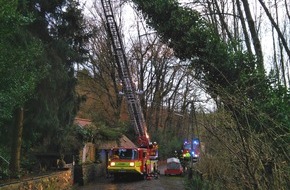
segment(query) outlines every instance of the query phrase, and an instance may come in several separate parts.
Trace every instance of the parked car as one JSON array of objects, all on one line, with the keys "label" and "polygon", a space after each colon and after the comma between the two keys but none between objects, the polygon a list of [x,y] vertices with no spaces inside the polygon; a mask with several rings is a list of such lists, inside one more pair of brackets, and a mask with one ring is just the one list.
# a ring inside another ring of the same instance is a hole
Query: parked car
[{"label": "parked car", "polygon": [[166,168],[164,172],[165,175],[183,175],[183,168],[179,159],[174,157],[172,158],[168,158],[167,160],[167,164]]}]

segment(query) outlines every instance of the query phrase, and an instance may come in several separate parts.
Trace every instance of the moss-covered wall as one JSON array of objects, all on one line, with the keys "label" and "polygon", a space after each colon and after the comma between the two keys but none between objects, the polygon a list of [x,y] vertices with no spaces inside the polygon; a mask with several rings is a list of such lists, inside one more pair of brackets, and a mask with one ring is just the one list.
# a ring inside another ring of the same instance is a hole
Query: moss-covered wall
[{"label": "moss-covered wall", "polygon": [[30,178],[12,183],[8,184],[1,184],[0,186],[0,190],[54,190],[58,189],[65,190],[70,190],[72,187],[73,182],[72,173],[72,169],[66,169],[68,170],[59,171],[51,173],[52,174],[36,177]]},{"label": "moss-covered wall", "polygon": [[0,184],[0,190],[71,190],[74,185],[85,185],[97,179],[97,178],[106,174],[105,163],[92,163],[88,164],[84,164],[79,166],[74,167],[66,165],[70,167],[65,170],[59,171],[54,172],[47,175],[33,177],[13,182],[13,183]]}]

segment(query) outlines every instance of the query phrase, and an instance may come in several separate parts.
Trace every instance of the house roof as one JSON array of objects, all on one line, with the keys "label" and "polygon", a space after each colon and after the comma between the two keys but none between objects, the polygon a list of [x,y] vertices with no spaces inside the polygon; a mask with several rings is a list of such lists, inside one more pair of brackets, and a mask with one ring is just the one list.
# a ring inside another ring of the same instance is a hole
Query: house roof
[{"label": "house roof", "polygon": [[80,126],[81,127],[83,127],[87,125],[89,125],[93,122],[91,120],[82,118],[75,118],[74,121],[74,123]]},{"label": "house roof", "polygon": [[129,138],[124,135],[121,135],[123,136],[119,139],[120,143],[119,146],[124,147],[136,147],[136,146]]},{"label": "house roof", "polygon": [[[131,147],[135,148],[137,147],[129,138],[124,135],[123,135],[117,140],[115,140],[103,142],[100,144],[98,148],[101,149],[110,149],[114,147]],[[75,118],[74,123],[78,125],[83,128],[84,127],[91,124],[92,122],[91,120],[82,118]]]},{"label": "house roof", "polygon": [[110,141],[104,142],[97,148],[102,149],[110,149],[116,147],[131,147],[135,148],[137,147],[129,138],[124,135],[122,135],[120,139],[119,138],[118,143],[115,139],[115,141]]}]

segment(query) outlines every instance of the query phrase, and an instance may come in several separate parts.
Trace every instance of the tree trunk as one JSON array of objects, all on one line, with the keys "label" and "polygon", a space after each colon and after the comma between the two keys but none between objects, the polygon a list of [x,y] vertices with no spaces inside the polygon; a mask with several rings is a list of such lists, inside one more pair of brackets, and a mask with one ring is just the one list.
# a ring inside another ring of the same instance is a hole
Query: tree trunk
[{"label": "tree trunk", "polygon": [[[224,14],[221,10],[217,1],[218,0],[214,0],[214,2],[218,16],[219,16],[219,19],[221,23],[221,27],[222,33],[223,34],[225,33],[227,37],[230,41],[233,41],[234,40],[232,35],[225,20]],[[226,39],[225,35],[223,35],[224,37],[224,39]]]},{"label": "tree trunk", "polygon": [[13,128],[12,138],[11,141],[12,141],[11,146],[11,155],[9,168],[11,176],[11,177],[16,178],[14,177],[19,177],[20,167],[21,146],[22,142],[22,138],[23,124],[24,114],[23,107],[19,107],[21,108],[17,108],[15,112],[15,122]]},{"label": "tree trunk", "polygon": [[254,55],[253,54],[250,43],[250,39],[248,35],[246,24],[243,14],[241,7],[240,2],[239,0],[236,0],[236,4],[238,12],[238,16],[239,16],[242,28],[244,34],[245,42],[247,49],[250,55]]},{"label": "tree trunk", "polygon": [[257,66],[260,73],[264,73],[263,56],[261,45],[258,35],[258,33],[256,29],[254,21],[252,17],[249,5],[248,0],[242,0],[243,5],[244,7],[246,18],[247,19],[249,28],[253,42],[253,45],[256,53],[257,59]]}]

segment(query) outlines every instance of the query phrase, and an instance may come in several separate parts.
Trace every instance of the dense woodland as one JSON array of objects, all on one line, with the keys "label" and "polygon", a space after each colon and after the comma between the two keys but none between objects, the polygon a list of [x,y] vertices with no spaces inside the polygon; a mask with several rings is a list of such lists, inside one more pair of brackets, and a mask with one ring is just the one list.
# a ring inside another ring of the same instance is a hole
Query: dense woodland
[{"label": "dense woodland", "polygon": [[[140,92],[140,99],[151,140],[159,143],[160,154],[163,159],[173,154],[174,150],[179,150],[184,139],[198,136],[205,145],[205,149],[195,167],[203,173],[203,181],[197,179],[189,181],[188,187],[199,185],[204,189],[290,189],[290,183],[290,68],[290,45],[289,41],[290,7],[286,0],[273,0],[269,1],[257,0],[191,0],[179,2],[175,0],[134,0],[130,1],[112,0],[118,25],[125,42],[125,48],[133,79]],[[100,0],[90,4],[75,0],[52,0],[48,1],[30,0],[0,0],[0,143],[0,177],[20,177],[25,173],[35,171],[36,153],[69,154],[77,154],[85,143],[91,141],[99,143],[118,138],[122,134],[126,134],[130,139],[135,140],[134,130],[129,123],[125,99],[119,93],[122,89],[106,28]],[[73,123],[75,116],[93,120],[93,125],[87,129],[81,129]],[[133,12],[130,22],[126,13],[129,7]]]}]

